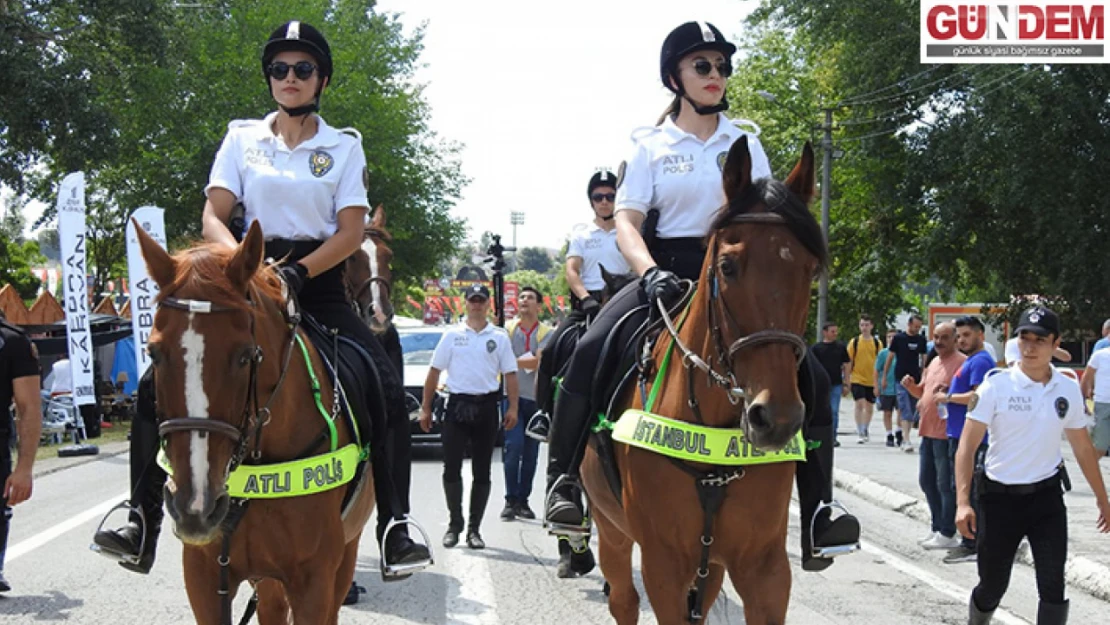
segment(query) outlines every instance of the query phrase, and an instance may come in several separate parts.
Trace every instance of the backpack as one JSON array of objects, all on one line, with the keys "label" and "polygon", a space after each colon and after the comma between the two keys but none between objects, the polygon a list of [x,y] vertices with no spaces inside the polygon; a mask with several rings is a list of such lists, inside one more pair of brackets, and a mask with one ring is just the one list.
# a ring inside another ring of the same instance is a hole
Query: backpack
[{"label": "backpack", "polygon": [[[849,341],[848,350],[852,361],[856,361],[856,350],[858,337],[855,337]],[[879,339],[873,335],[872,337],[874,344],[876,357],[883,347]]]}]

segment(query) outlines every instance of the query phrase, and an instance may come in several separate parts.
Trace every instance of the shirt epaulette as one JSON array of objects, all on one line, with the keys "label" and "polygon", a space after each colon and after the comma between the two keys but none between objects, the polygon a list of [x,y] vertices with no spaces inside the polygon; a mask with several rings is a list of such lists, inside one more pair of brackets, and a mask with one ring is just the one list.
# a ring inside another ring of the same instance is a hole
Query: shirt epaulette
[{"label": "shirt epaulette", "polygon": [[989,378],[999,373],[1007,371],[1007,369],[997,367],[990,370],[985,374],[985,378]]},{"label": "shirt epaulette", "polygon": [[344,128],[336,129],[339,133],[348,135],[353,137],[361,144],[362,140],[362,136],[360,132],[353,128],[348,127]]},{"label": "shirt epaulette", "polygon": [[[737,129],[748,133],[758,137],[761,133],[761,129],[754,121],[741,118],[738,118],[729,120]],[[746,127],[752,128],[749,131]]]},{"label": "shirt epaulette", "polygon": [[630,136],[631,139],[635,144],[646,138],[662,130],[660,126],[642,126],[634,129]]}]

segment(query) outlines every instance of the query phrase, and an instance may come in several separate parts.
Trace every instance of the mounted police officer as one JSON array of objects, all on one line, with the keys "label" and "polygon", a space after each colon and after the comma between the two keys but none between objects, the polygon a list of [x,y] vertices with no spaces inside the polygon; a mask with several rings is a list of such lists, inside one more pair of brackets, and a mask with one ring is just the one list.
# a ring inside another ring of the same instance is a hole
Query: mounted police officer
[{"label": "mounted police officer", "polygon": [[[621,317],[648,302],[653,310],[659,301],[672,306],[682,295],[681,279],[697,280],[705,255],[703,242],[715,211],[725,203],[720,172],[725,155],[736,140],[746,136],[752,159],[752,179],[771,176],[771,169],[758,138],[734,125],[722,112],[727,110],[726,81],[732,70],[730,58],[737,50],[714,25],[704,22],[688,22],[674,29],[663,42],[659,70],[663,85],[674,93],[674,100],[656,126],[634,134],[635,147],[618,184],[615,221],[619,248],[632,270],[642,278],[622,291],[603,309],[579,343],[563,381],[555,408],[550,441],[549,489],[561,480],[568,485],[551,492],[544,518],[553,526],[573,527],[582,525],[585,515],[576,497],[577,470],[589,432],[588,423],[592,410],[591,391],[603,343]],[[827,411],[806,426],[806,436],[820,445],[807,453],[807,462],[798,465],[797,476],[803,516],[803,568],[820,571],[830,564],[832,555],[854,550],[859,540],[859,522],[847,513],[832,521],[830,509],[820,503],[831,499],[833,441],[831,420]],[[812,385],[812,366],[803,364],[800,370],[807,388]],[[642,235],[641,226],[656,216],[657,224]]]},{"label": "mounted police officer", "polygon": [[[261,58],[262,73],[279,110],[260,120],[233,121],[213,163],[203,215],[203,230],[206,240],[236,247],[236,236],[227,225],[237,201],[245,207],[244,227],[258,220],[266,236],[266,256],[283,260],[279,271],[305,312],[320,323],[358,341],[372,356],[385,394],[386,410],[406,412],[398,374],[379,342],[349,305],[342,277],[343,261],[360,247],[368,207],[366,158],[357,133],[332,129],[318,114],[321,96],[333,74],[331,49],[323,35],[309,24],[293,20],[277,28],[266,43]],[[149,370],[140,383],[137,418],[133,424],[131,458],[133,511],[130,522],[119,530],[99,531],[93,540],[102,550],[122,556],[121,566],[145,574],[153,564],[162,514],[164,474],[153,461],[158,448],[152,374]],[[374,414],[373,467],[379,514],[404,519],[403,497],[395,492],[386,457],[380,448],[385,439],[385,422],[408,418]],[[388,536],[380,536],[387,580],[407,576],[388,573],[396,567],[412,571],[431,563],[428,548],[411,540],[405,524],[397,525]],[[358,600],[354,587],[348,601]]]}]

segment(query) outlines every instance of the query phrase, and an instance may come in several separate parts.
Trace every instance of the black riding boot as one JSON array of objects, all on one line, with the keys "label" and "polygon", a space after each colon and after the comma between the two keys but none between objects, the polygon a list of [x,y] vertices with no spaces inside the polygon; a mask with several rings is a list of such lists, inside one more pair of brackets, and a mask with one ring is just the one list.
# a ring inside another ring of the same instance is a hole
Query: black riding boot
[{"label": "black riding boot", "polygon": [[969,601],[969,612],[968,625],[990,625],[995,610],[985,611],[980,609],[977,604],[974,597],[973,591]]},{"label": "black riding boot", "polygon": [[449,482],[445,480],[443,486],[449,514],[449,527],[443,539],[443,545],[448,548],[453,547],[458,543],[459,537],[464,528],[464,519],[462,510],[463,490],[463,482]]},{"label": "black riding boot", "polygon": [[167,476],[157,463],[156,458],[160,446],[155,410],[155,399],[153,377],[149,369],[139,383],[136,416],[132,423],[130,450],[130,464],[132,495],[129,522],[116,530],[101,530],[94,535],[94,543],[104,551],[130,560],[121,560],[120,565],[126,569],[143,574],[149,574],[154,562],[157,542],[163,518],[164,488]]},{"label": "black riding boot", "polygon": [[551,492],[557,481],[564,476],[577,477],[579,464],[589,432],[589,422],[592,412],[592,403],[589,396],[568,391],[565,387],[560,386],[555,408],[549,445],[548,489],[549,493],[545,510],[545,518],[548,522],[564,525],[581,525],[584,520],[584,512],[578,503],[578,498],[571,485],[565,483]]},{"label": "black riding boot", "polygon": [[0,592],[6,592],[12,589],[3,574],[6,555],[6,550],[8,542],[10,521],[12,514],[12,508],[3,505],[0,509]]},{"label": "black riding boot", "polygon": [[492,485],[488,483],[473,483],[471,488],[469,506],[469,514],[467,532],[467,545],[473,549],[485,549],[485,544],[480,535],[480,528],[484,515]]},{"label": "black riding boot", "polygon": [[1036,625],[1065,625],[1068,619],[1069,607],[1069,601],[1065,600],[1062,604],[1054,604],[1041,601],[1038,606],[1038,611]]},{"label": "black riding boot", "polygon": [[797,463],[796,476],[800,507],[802,551],[802,568],[808,571],[821,571],[832,564],[832,557],[815,557],[814,548],[853,546],[859,542],[860,534],[859,522],[853,515],[845,514],[832,521],[832,510],[827,507],[817,512],[821,502],[828,503],[832,501],[832,483],[833,451],[831,426],[811,426],[806,433],[806,439],[819,442],[819,447],[806,451],[806,463]]},{"label": "black riding boot", "polygon": [[[386,453],[384,446],[372,455],[372,464],[375,486],[376,504],[378,508],[378,519],[376,535],[380,545],[387,525],[391,519],[405,518],[404,504],[396,488],[390,460],[390,454]],[[431,556],[428,547],[412,540],[409,534],[407,524],[400,524],[395,526],[385,538],[382,555],[387,565],[412,564],[430,561]],[[401,577],[389,577],[389,581],[404,579]],[[396,506],[403,508],[395,511]]]},{"label": "black riding boot", "polygon": [[586,575],[595,568],[596,562],[588,542],[588,538],[581,540],[580,550],[575,549],[568,538],[560,536],[558,540],[558,546],[560,558],[557,568],[557,578],[571,578]]}]

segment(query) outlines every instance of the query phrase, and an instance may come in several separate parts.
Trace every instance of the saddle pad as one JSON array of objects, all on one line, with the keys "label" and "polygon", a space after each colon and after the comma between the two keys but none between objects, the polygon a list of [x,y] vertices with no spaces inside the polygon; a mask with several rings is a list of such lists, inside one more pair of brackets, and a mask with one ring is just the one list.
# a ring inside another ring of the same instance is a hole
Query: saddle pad
[{"label": "saddle pad", "polygon": [[764,451],[749,443],[740,428],[715,428],[678,421],[643,411],[628,409],[613,426],[613,440],[673,458],[716,465],[741,466],[798,461],[805,461],[806,444],[800,430],[781,451]]},{"label": "saddle pad", "polygon": [[[384,411],[379,422],[371,417],[370,410],[385,411],[382,402],[383,394],[375,365],[368,353],[356,342],[342,335],[337,337],[338,349],[338,362],[333,362],[336,358],[333,336],[317,322],[306,315],[300,323],[306,335],[316,348],[328,369],[327,376],[332,379],[337,366],[341,401],[344,413],[357,433],[360,447],[368,446],[374,434],[372,422],[384,423]],[[328,405],[331,399],[326,397],[322,400]]]}]

